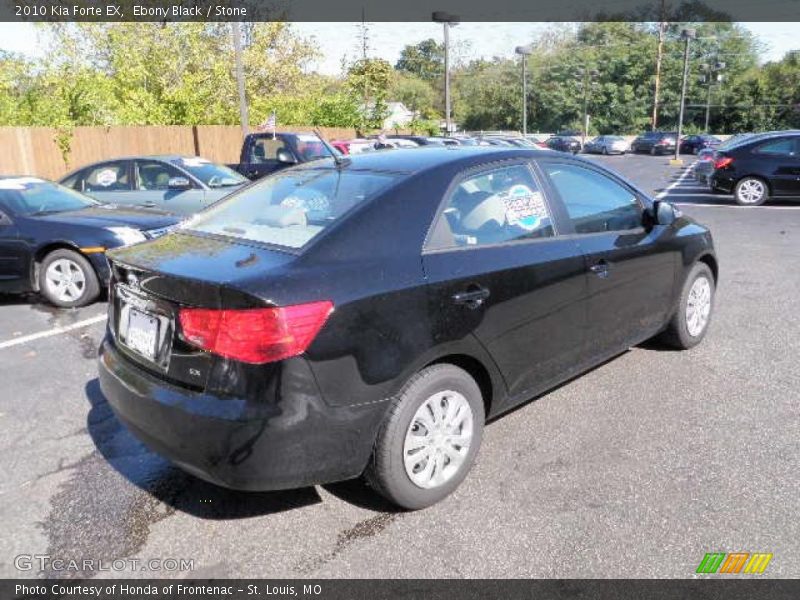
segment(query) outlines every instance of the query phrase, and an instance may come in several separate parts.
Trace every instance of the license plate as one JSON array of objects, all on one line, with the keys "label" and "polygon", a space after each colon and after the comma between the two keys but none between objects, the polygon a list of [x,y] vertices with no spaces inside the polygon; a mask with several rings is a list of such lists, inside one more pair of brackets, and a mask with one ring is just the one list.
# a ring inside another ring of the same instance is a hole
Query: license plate
[{"label": "license plate", "polygon": [[159,322],[157,318],[130,307],[128,314],[128,326],[124,337],[126,346],[150,360],[155,360],[156,355],[158,338]]}]

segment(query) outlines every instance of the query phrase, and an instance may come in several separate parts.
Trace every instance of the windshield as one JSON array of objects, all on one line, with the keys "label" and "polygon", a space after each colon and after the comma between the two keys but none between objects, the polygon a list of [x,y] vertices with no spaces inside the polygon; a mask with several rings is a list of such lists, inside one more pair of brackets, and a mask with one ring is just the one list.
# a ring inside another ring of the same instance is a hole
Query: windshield
[{"label": "windshield", "polygon": [[0,203],[15,214],[24,215],[38,215],[78,210],[99,205],[100,203],[72,190],[55,183],[29,177],[0,179]]},{"label": "windshield", "polygon": [[351,209],[386,188],[396,179],[398,175],[361,171],[344,171],[337,169],[299,169],[279,173],[230,196],[210,209],[199,214],[185,225],[190,230],[292,248],[301,248]]},{"label": "windshield", "polygon": [[179,166],[187,171],[207,186],[212,188],[237,186],[245,183],[248,180],[238,173],[227,167],[213,163],[205,159],[197,157],[188,157],[171,161],[175,164]]}]

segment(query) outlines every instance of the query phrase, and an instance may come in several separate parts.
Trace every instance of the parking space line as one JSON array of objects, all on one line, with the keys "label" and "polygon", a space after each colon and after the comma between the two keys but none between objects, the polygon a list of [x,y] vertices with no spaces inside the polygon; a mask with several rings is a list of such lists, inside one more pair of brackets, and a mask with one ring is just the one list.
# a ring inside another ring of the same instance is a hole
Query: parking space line
[{"label": "parking space line", "polygon": [[688,165],[684,170],[677,179],[676,179],[654,197],[656,200],[660,200],[667,196],[671,191],[679,185],[683,183],[688,175],[692,168],[692,165]]},{"label": "parking space line", "polygon": [[43,331],[6,341],[0,342],[0,349],[4,349],[40,339],[57,335],[78,329],[102,322],[106,320],[106,315],[101,315],[83,320],[72,324]]}]

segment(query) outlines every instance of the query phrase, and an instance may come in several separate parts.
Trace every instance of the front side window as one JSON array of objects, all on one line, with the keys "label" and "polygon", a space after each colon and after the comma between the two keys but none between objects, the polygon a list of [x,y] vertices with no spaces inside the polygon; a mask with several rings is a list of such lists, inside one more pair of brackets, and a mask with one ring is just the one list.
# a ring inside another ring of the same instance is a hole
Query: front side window
[{"label": "front side window", "polygon": [[634,229],[642,225],[642,209],[634,193],[612,179],[596,171],[573,165],[548,163],[543,165],[545,170],[559,194],[577,233],[591,233]]},{"label": "front side window", "polygon": [[554,229],[550,212],[545,199],[528,167],[524,165],[513,165],[482,172],[463,180],[450,195],[442,214],[452,235],[453,243],[457,246],[473,246],[490,245],[520,240],[553,237]]},{"label": "front side window", "polygon": [[178,159],[173,159],[173,163],[187,171],[193,176],[198,179],[204,184],[211,188],[232,187],[242,185],[249,180],[227,166],[216,164],[206,159],[199,157],[183,157]]},{"label": "front side window", "polygon": [[165,163],[158,161],[151,161],[136,161],[136,180],[138,189],[143,190],[169,190],[169,179],[177,177],[186,177],[179,170]]},{"label": "front side window", "polygon": [[394,174],[363,171],[331,169],[295,169],[274,175],[231,195],[208,210],[198,214],[185,227],[190,230],[296,249],[302,247],[353,208],[388,188],[399,177]]}]

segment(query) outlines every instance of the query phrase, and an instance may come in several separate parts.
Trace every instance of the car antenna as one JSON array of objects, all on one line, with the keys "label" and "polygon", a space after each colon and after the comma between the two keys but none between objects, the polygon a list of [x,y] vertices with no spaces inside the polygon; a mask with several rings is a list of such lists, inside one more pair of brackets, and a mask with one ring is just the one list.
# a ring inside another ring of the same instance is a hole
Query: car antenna
[{"label": "car antenna", "polygon": [[342,158],[336,150],[330,145],[322,134],[318,127],[314,127],[314,132],[331,154],[337,168],[341,169],[341,168],[350,164],[350,159]]}]

